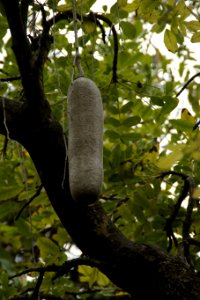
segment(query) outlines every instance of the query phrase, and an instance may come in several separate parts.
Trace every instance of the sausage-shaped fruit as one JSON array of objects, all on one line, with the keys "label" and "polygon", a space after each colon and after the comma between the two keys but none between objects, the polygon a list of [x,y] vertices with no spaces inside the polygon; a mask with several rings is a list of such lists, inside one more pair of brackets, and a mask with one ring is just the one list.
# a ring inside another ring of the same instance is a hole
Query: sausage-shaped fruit
[{"label": "sausage-shaped fruit", "polygon": [[68,92],[68,127],[69,131],[68,136],[68,150],[69,172],[69,182],[71,194],[74,200],[83,204],[89,204],[93,203],[98,199],[101,189],[103,178],[103,108],[101,96],[99,89],[93,81],[84,77],[76,78],[71,85]]}]

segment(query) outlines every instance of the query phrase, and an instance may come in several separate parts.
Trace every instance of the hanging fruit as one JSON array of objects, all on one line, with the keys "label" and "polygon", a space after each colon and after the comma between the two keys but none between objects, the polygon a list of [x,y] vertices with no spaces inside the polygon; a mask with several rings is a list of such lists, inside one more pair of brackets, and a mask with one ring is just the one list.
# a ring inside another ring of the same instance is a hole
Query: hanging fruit
[{"label": "hanging fruit", "polygon": [[83,203],[94,203],[99,197],[103,179],[103,106],[100,92],[95,83],[90,79],[83,77],[79,77],[73,81],[68,92],[68,119],[69,125],[68,148],[69,170],[69,179],[71,195],[75,201]]}]

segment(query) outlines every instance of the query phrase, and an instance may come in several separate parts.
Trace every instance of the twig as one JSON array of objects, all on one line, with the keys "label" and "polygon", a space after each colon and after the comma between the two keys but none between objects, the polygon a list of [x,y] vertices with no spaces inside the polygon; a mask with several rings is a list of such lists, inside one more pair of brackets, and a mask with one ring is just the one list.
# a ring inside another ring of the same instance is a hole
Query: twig
[{"label": "twig", "polygon": [[38,196],[39,196],[43,186],[42,183],[37,189],[35,194],[24,204],[18,213],[15,219],[15,221],[17,221],[25,208]]},{"label": "twig", "polygon": [[86,265],[91,267],[95,267],[100,263],[93,260],[87,258],[83,258],[81,257],[77,259],[73,259],[64,263],[57,271],[57,273],[55,275],[52,279],[53,281],[62,276],[65,274],[68,274],[71,269],[79,266],[80,265]]},{"label": "twig", "polygon": [[0,78],[0,82],[10,82],[18,80],[22,79],[21,78],[21,76],[14,76],[14,77]]},{"label": "twig", "polygon": [[[63,12],[62,13],[60,12],[56,14],[50,19],[47,22],[47,28],[49,32],[50,28],[60,21],[64,20],[71,21],[73,18],[73,14],[71,10]],[[81,20],[81,17],[78,13],[77,16],[78,20],[80,18]]]},{"label": "twig", "polygon": [[97,25],[100,29],[101,30],[103,43],[106,44],[106,35],[105,30],[103,26],[100,21],[96,19],[96,23]]},{"label": "twig", "polygon": [[32,295],[31,298],[31,300],[35,300],[38,299],[40,287],[42,283],[44,276],[44,271],[41,271],[38,277],[38,279]]},{"label": "twig", "polygon": [[54,265],[50,265],[46,267],[40,267],[30,268],[23,271],[19,273],[9,277],[9,279],[13,279],[19,277],[23,275],[25,275],[32,272],[39,272],[37,273],[44,272],[55,272],[61,267],[59,266]]},{"label": "twig", "polygon": [[159,177],[163,178],[168,175],[173,175],[178,176],[182,179],[184,180],[184,185],[182,189],[182,191],[175,205],[174,206],[173,211],[171,215],[167,220],[164,228],[169,239],[169,245],[167,250],[170,251],[172,247],[172,239],[176,247],[178,247],[178,244],[173,232],[173,224],[175,220],[176,219],[180,208],[183,201],[190,191],[191,187],[191,177],[181,173],[173,171],[166,171],[168,172],[163,172]]},{"label": "twig", "polygon": [[183,224],[182,232],[183,240],[183,244],[184,256],[189,264],[193,266],[193,264],[190,257],[189,247],[190,245],[188,241],[190,238],[190,229],[192,221],[192,214],[195,200],[192,195],[193,195],[194,187],[195,183],[193,178],[192,177],[188,177],[187,179],[189,183],[189,194],[190,196],[188,202],[185,218]]},{"label": "twig", "polygon": [[168,175],[174,175],[179,177],[184,180],[186,180],[188,176],[182,173],[174,171],[164,171],[166,172],[162,172],[159,176],[158,174],[158,178],[163,178]]},{"label": "twig", "polygon": [[81,258],[72,259],[68,261],[66,261],[63,265],[59,266],[55,265],[51,265],[44,267],[38,267],[30,268],[21,272],[10,277],[9,278],[9,279],[13,279],[32,272],[44,273],[47,272],[57,272],[53,279],[54,280],[63,275],[68,273],[71,269],[80,265],[85,265],[93,267],[96,267],[100,262],[95,261],[87,258],[85,258],[79,257]]},{"label": "twig", "polygon": [[184,90],[196,77],[200,76],[200,72],[198,72],[198,73],[191,77],[184,85],[181,89],[176,95],[177,98]]},{"label": "twig", "polygon": [[113,70],[112,81],[113,83],[117,83],[117,72],[118,54],[119,49],[118,42],[118,38],[116,30],[114,25],[113,22],[106,17],[102,15],[96,13],[94,14],[93,12],[93,14],[96,18],[101,20],[103,21],[110,26],[113,35],[114,45],[114,52],[113,63],[112,72]]}]

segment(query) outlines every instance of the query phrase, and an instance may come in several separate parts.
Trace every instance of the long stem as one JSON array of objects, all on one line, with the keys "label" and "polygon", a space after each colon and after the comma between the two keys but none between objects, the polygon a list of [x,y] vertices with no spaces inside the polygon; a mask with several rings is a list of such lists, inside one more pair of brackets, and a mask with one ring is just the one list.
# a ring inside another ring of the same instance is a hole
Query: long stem
[{"label": "long stem", "polygon": [[78,70],[78,76],[84,76],[84,73],[81,64],[81,57],[79,51],[78,34],[77,22],[78,22],[76,11],[76,7],[75,2],[77,0],[72,0],[72,4],[73,20],[74,27],[75,43],[75,52],[74,67],[77,66]]}]

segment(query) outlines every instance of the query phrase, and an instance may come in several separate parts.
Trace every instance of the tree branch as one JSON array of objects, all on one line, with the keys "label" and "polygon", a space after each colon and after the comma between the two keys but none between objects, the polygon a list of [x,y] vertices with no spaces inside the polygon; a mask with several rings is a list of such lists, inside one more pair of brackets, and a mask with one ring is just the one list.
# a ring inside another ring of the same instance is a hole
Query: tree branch
[{"label": "tree branch", "polygon": [[[87,16],[83,16],[83,20],[88,20],[96,24],[100,29],[102,33],[102,39],[105,44],[105,31],[102,25],[99,21],[100,20],[101,20],[107,24],[108,24],[111,29],[113,35],[114,43],[114,48],[113,67],[112,66],[113,73],[112,78],[112,82],[115,83],[117,82],[117,72],[118,52],[119,48],[118,43],[118,38],[116,30],[114,25],[112,21],[111,21],[106,17],[102,15],[96,13],[90,12]],[[50,30],[51,27],[58,22],[64,19],[69,20],[67,21],[72,20],[73,16],[72,11],[67,11],[65,12],[59,13],[49,20],[48,20],[46,29]],[[78,14],[77,13],[77,17],[80,21],[82,19],[80,15]]]},{"label": "tree branch", "polygon": [[0,78],[0,82],[10,82],[18,80],[22,79],[21,78],[21,76],[14,76],[14,77]]},{"label": "tree branch", "polygon": [[16,57],[17,62],[22,78],[22,80],[24,87],[28,89],[31,71],[31,60],[32,58],[30,45],[28,40],[26,36],[25,29],[22,19],[19,6],[19,1],[17,0],[2,0],[1,3],[3,4],[5,11],[9,27],[11,32],[12,40],[12,47]]},{"label": "tree branch", "polygon": [[75,258],[77,259],[72,259],[68,261],[67,261],[62,265],[49,265],[45,267],[40,267],[30,268],[23,271],[17,274],[10,277],[9,279],[13,279],[32,272],[44,273],[47,272],[53,272],[57,273],[53,279],[55,280],[56,279],[59,277],[64,275],[65,274],[67,275],[71,269],[76,267],[80,265],[84,265],[88,266],[95,267],[98,265],[98,262],[93,261],[87,258]]},{"label": "tree branch", "polygon": [[177,98],[184,90],[185,89],[186,89],[189,84],[197,77],[200,76],[200,72],[198,72],[198,73],[194,75],[187,81],[176,95]]},{"label": "tree branch", "polygon": [[38,279],[32,295],[31,298],[31,300],[35,300],[38,299],[39,295],[39,293],[40,287],[43,281],[44,275],[44,271],[41,271],[38,277]]},{"label": "tree branch", "polygon": [[37,189],[35,193],[22,207],[18,213],[15,219],[15,221],[17,221],[25,208],[30,205],[30,204],[35,198],[39,196],[43,187],[43,185],[40,185]]},{"label": "tree branch", "polygon": [[113,35],[114,45],[114,53],[113,64],[112,71],[113,69],[112,81],[113,83],[117,83],[117,71],[118,53],[119,49],[118,42],[118,38],[116,30],[114,25],[112,21],[111,21],[106,17],[102,15],[94,13],[92,13],[96,18],[101,20],[108,24],[110,27]]},{"label": "tree branch", "polygon": [[[183,179],[184,181],[184,185],[181,193],[175,205],[174,206],[173,211],[171,215],[166,221],[165,229],[168,237],[169,239],[169,244],[168,251],[170,251],[172,247],[172,240],[173,240],[176,247],[178,247],[178,244],[173,232],[173,224],[175,220],[176,219],[182,203],[185,198],[188,194],[191,188],[191,181],[190,177],[184,174],[172,171],[166,171],[168,172],[163,172],[160,177],[164,178],[165,176],[170,175],[174,175],[179,177]],[[185,233],[186,235],[188,232],[185,225],[185,232],[183,228],[183,230]]]},{"label": "tree branch", "polygon": [[189,185],[189,198],[187,208],[182,230],[183,242],[184,256],[189,264],[192,266],[193,266],[192,259],[191,261],[190,254],[190,245],[188,241],[190,240],[190,229],[192,222],[192,215],[194,206],[195,198],[194,200],[193,195],[195,184],[194,179],[190,177],[188,177]]},{"label": "tree branch", "polygon": [[15,55],[22,79],[22,83],[26,97],[26,99],[32,106],[33,109],[37,109],[42,105],[46,105],[46,101],[44,92],[43,87],[43,65],[50,47],[51,41],[50,36],[45,31],[38,37],[40,49],[39,53],[34,51],[33,50],[29,41],[26,35],[26,31],[23,22],[21,14],[18,0],[2,0],[6,15],[12,38],[12,47]]}]

